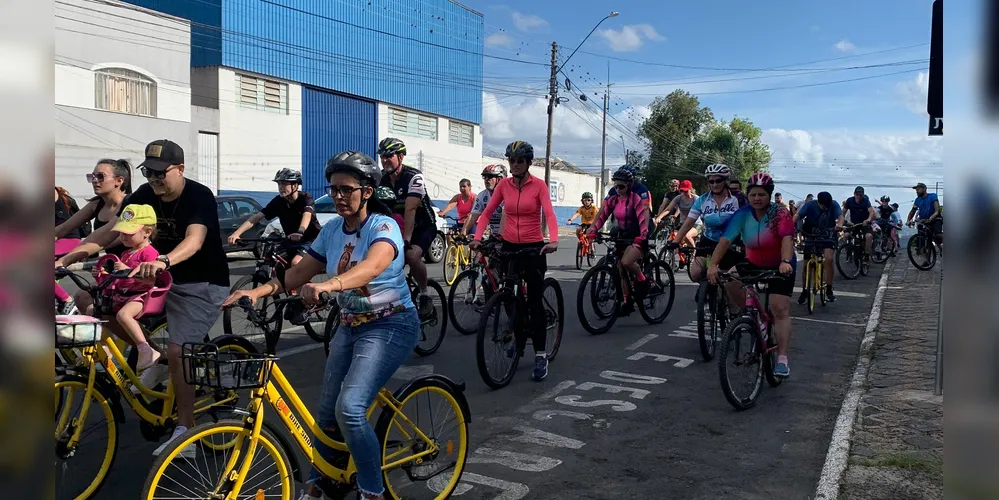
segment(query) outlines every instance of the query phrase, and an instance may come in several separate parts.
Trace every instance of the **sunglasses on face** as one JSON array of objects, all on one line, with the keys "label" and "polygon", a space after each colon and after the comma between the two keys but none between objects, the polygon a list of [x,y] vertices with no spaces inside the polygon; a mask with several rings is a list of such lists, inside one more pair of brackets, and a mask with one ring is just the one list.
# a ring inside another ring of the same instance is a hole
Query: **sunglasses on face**
[{"label": "sunglasses on face", "polygon": [[140,167],[140,171],[141,175],[147,179],[164,179],[167,173],[175,167],[170,166],[163,171],[157,171],[150,169],[146,167]]},{"label": "sunglasses on face", "polygon": [[100,173],[96,173],[86,174],[86,178],[88,183],[92,183],[96,180],[99,183],[103,183],[106,178],[106,174],[98,172]]},{"label": "sunglasses on face", "polygon": [[359,186],[339,185],[328,185],[325,189],[326,193],[330,195],[342,198],[348,198],[352,196],[353,192],[363,189]]},{"label": "sunglasses on face", "polygon": [[712,180],[708,180],[707,183],[710,185],[724,184],[725,182],[724,180],[720,179],[716,179]]},{"label": "sunglasses on face", "polygon": [[508,160],[511,165],[525,164],[528,164],[528,160],[525,158],[512,158]]},{"label": "sunglasses on face", "polygon": [[615,189],[620,190],[624,190],[628,188],[629,186],[625,184],[615,184]]}]

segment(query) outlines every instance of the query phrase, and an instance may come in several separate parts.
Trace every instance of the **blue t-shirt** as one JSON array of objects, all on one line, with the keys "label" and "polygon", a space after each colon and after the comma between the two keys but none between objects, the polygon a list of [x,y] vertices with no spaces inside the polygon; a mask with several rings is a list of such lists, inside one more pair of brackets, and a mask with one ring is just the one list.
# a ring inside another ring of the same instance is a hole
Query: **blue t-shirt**
[{"label": "blue t-shirt", "polygon": [[934,204],[938,199],[936,193],[927,193],[925,197],[916,197],[914,201],[914,205],[918,210],[918,217],[921,219],[926,219],[933,215],[935,211]]},{"label": "blue t-shirt", "polygon": [[896,226],[900,224],[901,224],[901,218],[900,214],[896,211],[893,211],[890,218],[890,222],[892,226]]},{"label": "blue t-shirt", "polygon": [[869,210],[872,206],[870,200],[865,196],[861,202],[857,202],[855,198],[851,197],[847,199],[844,207],[848,213],[850,222],[854,224],[858,224],[868,219],[869,215]]},{"label": "blue t-shirt", "polygon": [[739,199],[731,194],[719,205],[711,193],[707,192],[697,197],[694,201],[688,213],[688,218],[696,219],[700,216],[704,223],[703,237],[716,242],[721,238],[726,224],[740,207]]},{"label": "blue t-shirt", "polygon": [[838,219],[842,214],[840,206],[835,202],[827,209],[823,210],[818,201],[813,199],[807,202],[799,209],[797,214],[800,221],[803,221],[803,231],[807,233],[812,233],[815,229],[826,230],[834,228]]},{"label": "blue t-shirt", "polygon": [[358,231],[350,232],[344,229],[342,217],[336,217],[325,224],[308,251],[309,255],[326,264],[326,272],[331,276],[341,275],[365,259],[368,249],[377,242],[387,242],[396,250],[391,264],[379,275],[365,286],[336,294],[340,308],[343,323],[352,326],[373,321],[391,314],[414,308],[404,271],[404,255],[398,251],[404,246],[399,225],[390,217],[380,214],[370,214]]}]

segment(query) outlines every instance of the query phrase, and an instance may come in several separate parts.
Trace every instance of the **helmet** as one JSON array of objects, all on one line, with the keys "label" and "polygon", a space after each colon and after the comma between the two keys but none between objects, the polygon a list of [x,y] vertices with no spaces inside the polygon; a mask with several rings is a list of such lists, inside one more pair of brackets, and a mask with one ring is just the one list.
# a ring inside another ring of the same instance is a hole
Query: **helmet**
[{"label": "helmet", "polygon": [[892,202],[891,207],[896,210],[899,208],[899,204],[897,203],[893,203]]},{"label": "helmet", "polygon": [[404,143],[400,139],[389,137],[384,139],[379,143],[377,152],[378,156],[384,156],[398,154],[405,155],[407,151]]},{"label": "helmet", "polygon": [[632,182],[634,179],[634,173],[626,166],[620,168],[616,170],[612,176],[612,181],[619,181]]},{"label": "helmet", "polygon": [[588,199],[593,200],[593,198],[594,198],[592,193],[587,191],[583,193],[581,199],[583,200]]},{"label": "helmet", "polygon": [[880,199],[881,202],[886,203],[890,202],[890,197],[887,195],[883,195]]},{"label": "helmet", "polygon": [[375,189],[374,197],[386,205],[391,206],[397,203],[397,198],[395,194],[391,188],[386,186],[380,186]]},{"label": "helmet", "polygon": [[746,191],[748,192],[752,187],[757,186],[764,187],[769,194],[773,194],[775,187],[774,181],[770,175],[764,172],[760,172],[752,175],[748,178]]},{"label": "helmet", "polygon": [[381,168],[375,160],[365,154],[358,151],[344,151],[330,158],[326,164],[325,173],[325,177],[328,182],[334,173],[350,173],[358,176],[359,180],[373,186],[377,186],[382,178],[382,172]]},{"label": "helmet", "polygon": [[505,156],[508,158],[513,158],[524,157],[533,160],[534,156],[534,150],[532,145],[524,141],[514,141],[508,145],[505,152]]},{"label": "helmet", "polygon": [[506,168],[502,165],[498,165],[495,164],[491,165],[487,165],[482,171],[482,177],[495,177],[506,178]]},{"label": "helmet", "polygon": [[707,166],[704,173],[704,177],[717,176],[721,176],[725,178],[730,177],[731,173],[731,169],[727,165],[718,163],[716,164],[712,164]]},{"label": "helmet", "polygon": [[277,171],[273,180],[275,182],[288,182],[293,183],[302,184],[302,177],[301,172],[287,168],[283,168]]},{"label": "helmet", "polygon": [[634,176],[638,176],[638,168],[632,165],[623,165],[623,166],[619,168],[624,169],[626,169],[631,172]]}]

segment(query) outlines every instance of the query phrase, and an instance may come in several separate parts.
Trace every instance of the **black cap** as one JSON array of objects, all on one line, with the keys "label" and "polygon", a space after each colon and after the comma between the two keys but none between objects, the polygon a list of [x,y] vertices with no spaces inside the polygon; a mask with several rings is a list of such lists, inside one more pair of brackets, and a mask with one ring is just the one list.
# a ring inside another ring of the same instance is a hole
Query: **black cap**
[{"label": "black cap", "polygon": [[148,144],[145,149],[145,161],[138,166],[143,167],[156,171],[164,171],[172,165],[179,165],[184,163],[184,152],[180,145],[165,139],[154,141]]},{"label": "black cap", "polygon": [[913,185],[913,189],[916,189],[920,188],[927,189],[927,185],[921,182],[919,183],[917,183],[914,187]]},{"label": "black cap", "polygon": [[819,192],[816,198],[819,204],[826,206],[831,206],[832,202],[832,197],[830,193],[825,191],[821,191],[823,192]]},{"label": "black cap", "polygon": [[864,194],[864,188],[861,186],[857,186],[854,191],[854,194]]}]

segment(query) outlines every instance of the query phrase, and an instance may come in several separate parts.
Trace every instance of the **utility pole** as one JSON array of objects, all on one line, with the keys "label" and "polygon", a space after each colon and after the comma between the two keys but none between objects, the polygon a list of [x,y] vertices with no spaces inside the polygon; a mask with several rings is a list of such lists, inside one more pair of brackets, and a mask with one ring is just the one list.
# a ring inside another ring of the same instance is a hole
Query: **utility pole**
[{"label": "utility pole", "polygon": [[609,92],[610,83],[609,80],[609,61],[608,64],[608,78],[607,87],[605,91],[603,107],[602,143],[601,164],[601,172],[599,184],[600,188],[599,192],[601,197],[606,189],[604,182],[606,177],[606,125],[608,108]]},{"label": "utility pole", "polygon": [[552,42],[550,83],[549,96],[549,102],[547,110],[548,115],[546,147],[545,170],[545,180],[546,186],[550,186],[551,172],[552,138],[553,132],[554,109],[557,103],[558,98],[557,94],[558,90],[557,73],[557,55],[558,47],[557,42]]}]

